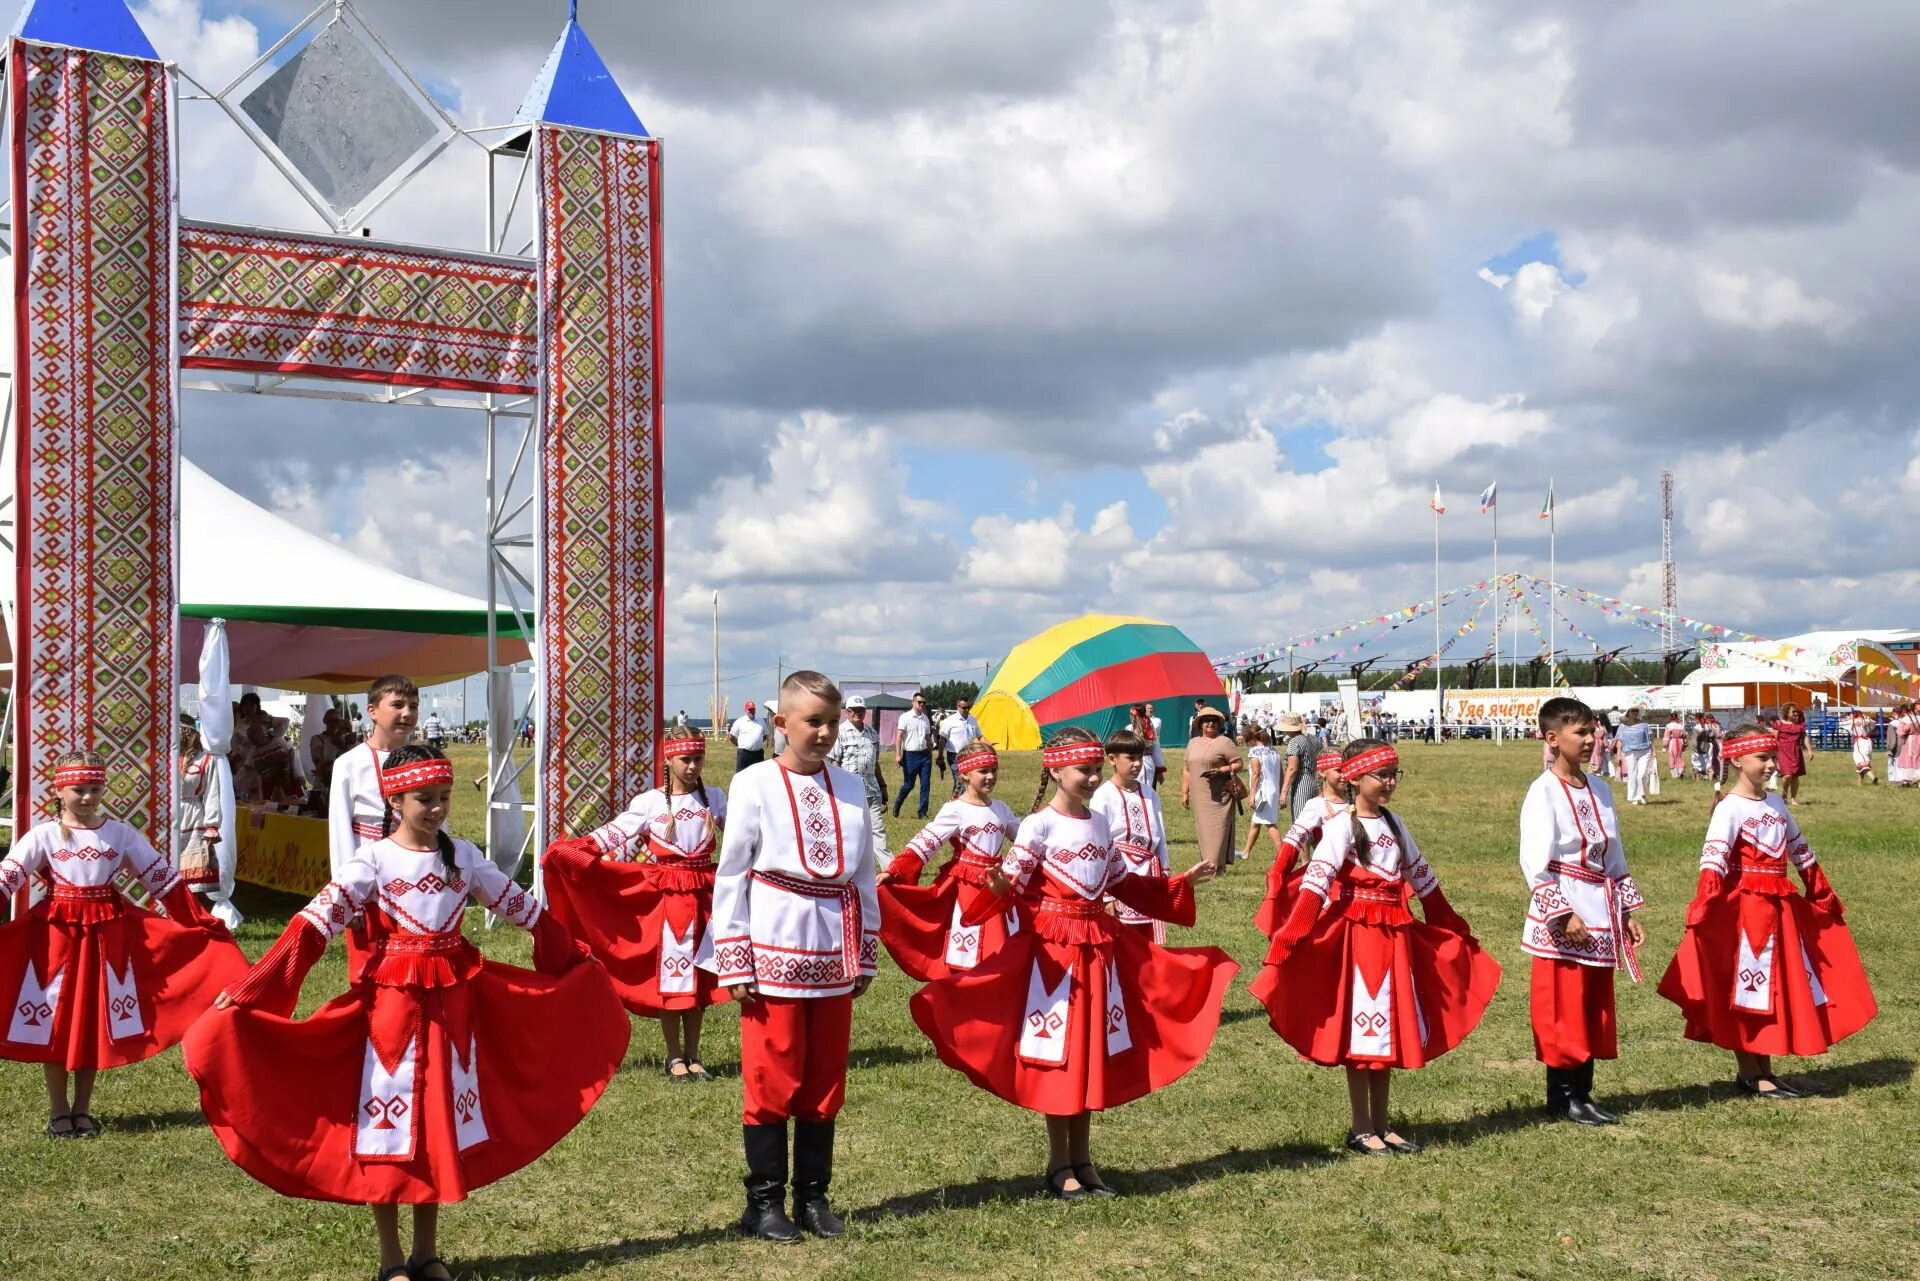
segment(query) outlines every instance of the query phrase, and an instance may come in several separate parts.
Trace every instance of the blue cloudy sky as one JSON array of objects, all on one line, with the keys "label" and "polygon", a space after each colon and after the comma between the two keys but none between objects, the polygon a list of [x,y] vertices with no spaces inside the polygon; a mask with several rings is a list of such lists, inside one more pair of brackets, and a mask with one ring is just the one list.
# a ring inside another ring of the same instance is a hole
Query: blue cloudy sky
[{"label": "blue cloudy sky", "polygon": [[[1659,596],[1658,471],[1677,473],[1682,610],[1761,633],[1916,622],[1918,295],[1917,5],[1744,0],[1594,5],[1566,0],[814,0],[583,0],[583,21],[668,155],[669,707],[703,705],[709,593],[723,594],[727,674],[803,662],[843,674],[912,675],[975,666],[1039,627],[1090,608],[1154,614],[1221,654],[1421,597],[1433,584],[1431,487],[1447,495],[1446,582],[1487,574],[1486,527],[1471,499],[1498,478],[1509,561],[1545,573],[1541,496],[1557,481],[1562,579],[1648,603]],[[480,584],[478,445],[459,419],[188,400],[188,453],[240,490],[401,570],[472,590]],[[362,13],[468,125],[507,120],[564,19],[564,0],[359,0]],[[210,83],[232,76],[306,10],[304,3],[155,0],[134,9],[163,53]],[[189,214],[315,228],[315,218],[210,110],[186,119],[184,195]],[[376,234],[472,245],[480,223],[474,169],[449,171],[376,217]],[[771,676],[741,676],[728,697],[765,697]]]}]

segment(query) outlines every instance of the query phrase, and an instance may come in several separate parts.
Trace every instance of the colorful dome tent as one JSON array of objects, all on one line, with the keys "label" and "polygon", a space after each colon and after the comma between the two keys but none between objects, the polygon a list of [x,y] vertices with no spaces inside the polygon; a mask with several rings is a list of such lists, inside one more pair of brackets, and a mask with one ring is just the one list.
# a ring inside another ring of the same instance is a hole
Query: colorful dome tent
[{"label": "colorful dome tent", "polygon": [[1066,725],[1079,725],[1102,737],[1128,724],[1131,704],[1155,701],[1173,739],[1183,733],[1195,698],[1227,711],[1227,701],[1210,659],[1178,628],[1150,618],[1094,614],[1058,624],[1017,645],[993,671],[973,710],[985,738],[1005,750],[1037,750],[1048,736]]}]

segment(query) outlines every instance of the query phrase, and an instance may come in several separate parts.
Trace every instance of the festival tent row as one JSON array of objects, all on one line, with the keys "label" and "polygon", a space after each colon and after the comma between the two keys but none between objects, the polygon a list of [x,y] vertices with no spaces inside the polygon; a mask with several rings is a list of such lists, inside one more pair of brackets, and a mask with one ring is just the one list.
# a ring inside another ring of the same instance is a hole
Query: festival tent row
[{"label": "festival tent row", "polygon": [[[1700,668],[1686,677],[1683,684],[1699,693],[1695,707],[1704,709],[1777,708],[1793,702],[1805,707],[1817,701],[1832,706],[1886,707],[1913,698],[1915,688],[1898,656],[1883,641],[1857,631],[1828,630],[1768,641],[1707,644],[1702,647]],[[1908,632],[1873,633],[1889,638],[1907,638]]]},{"label": "festival tent row", "polygon": [[1228,700],[1210,659],[1177,627],[1145,617],[1092,614],[1056,625],[1016,645],[992,671],[974,710],[985,738],[1005,750],[1037,750],[1055,730],[1077,724],[1102,738],[1128,724],[1130,706],[1155,701],[1171,736],[1181,737],[1197,698],[1226,712]]},{"label": "festival tent row", "polygon": [[[205,620],[227,619],[232,682],[323,694],[363,692],[373,679],[390,671],[411,674],[422,686],[453,680],[487,669],[485,602],[402,574],[369,561],[254,504],[183,459],[181,466],[182,605],[178,681],[196,683]],[[525,662],[530,651],[511,612],[501,612],[498,625],[502,662]],[[0,595],[13,595],[13,577],[0,577]],[[0,633],[0,656],[8,647]]]}]

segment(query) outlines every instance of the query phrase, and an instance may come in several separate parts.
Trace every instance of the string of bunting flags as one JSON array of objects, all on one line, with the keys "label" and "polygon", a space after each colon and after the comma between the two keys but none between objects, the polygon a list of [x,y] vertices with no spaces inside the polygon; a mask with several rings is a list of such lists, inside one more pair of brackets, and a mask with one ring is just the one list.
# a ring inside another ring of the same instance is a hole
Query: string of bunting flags
[{"label": "string of bunting flags", "polygon": [[1421,659],[1387,687],[1389,691],[1396,691],[1406,687],[1431,668],[1438,659],[1445,656],[1461,638],[1476,630],[1479,618],[1492,599],[1492,593],[1482,596],[1474,612],[1443,644],[1437,653]]},{"label": "string of bunting flags", "polygon": [[1353,643],[1335,654],[1318,656],[1324,661],[1344,657],[1446,604],[1455,597],[1472,592],[1486,592],[1494,586],[1493,580],[1480,580],[1387,612],[1372,614],[1327,630],[1301,633],[1295,636],[1214,660],[1214,667],[1221,672],[1284,660],[1289,649],[1297,652],[1310,649],[1365,627],[1387,624],[1386,629],[1369,640]]}]

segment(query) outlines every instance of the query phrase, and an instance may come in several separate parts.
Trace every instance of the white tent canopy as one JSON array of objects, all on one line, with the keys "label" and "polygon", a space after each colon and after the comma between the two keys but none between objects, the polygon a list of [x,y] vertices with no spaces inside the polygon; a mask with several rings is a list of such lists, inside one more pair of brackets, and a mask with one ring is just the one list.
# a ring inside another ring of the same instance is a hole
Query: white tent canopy
[{"label": "white tent canopy", "polygon": [[[228,619],[234,682],[322,693],[362,691],[378,675],[400,671],[427,685],[456,679],[485,669],[486,602],[412,578],[369,561],[254,504],[183,459],[180,490],[182,558],[180,681],[194,682],[204,619]],[[529,652],[510,613],[500,615],[501,661],[522,662]],[[13,578],[0,575],[0,592],[12,594]]]}]

